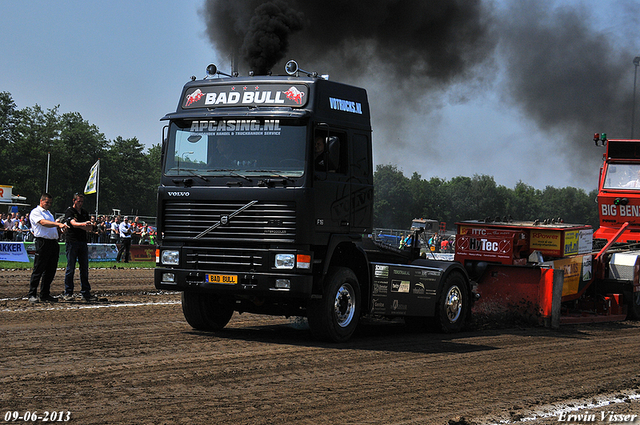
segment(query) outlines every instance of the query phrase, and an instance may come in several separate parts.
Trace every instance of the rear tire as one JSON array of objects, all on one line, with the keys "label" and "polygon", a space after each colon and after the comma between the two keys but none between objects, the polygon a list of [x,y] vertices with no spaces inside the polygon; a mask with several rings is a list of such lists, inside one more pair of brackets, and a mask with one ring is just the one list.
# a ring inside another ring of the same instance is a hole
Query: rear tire
[{"label": "rear tire", "polygon": [[232,302],[214,295],[190,292],[183,292],[181,297],[183,314],[189,325],[198,330],[215,331],[223,329],[232,317],[234,311]]},{"label": "rear tire", "polygon": [[459,273],[450,273],[445,279],[439,299],[436,308],[436,312],[435,321],[440,331],[444,333],[451,333],[458,332],[463,329],[470,310],[470,298],[468,286],[465,278]]},{"label": "rear tire", "polygon": [[345,342],[352,336],[358,324],[361,310],[360,287],[356,276],[350,268],[340,267],[330,269],[326,277],[323,297],[319,300],[311,300],[308,305],[308,321],[312,332],[315,337],[336,342]]}]

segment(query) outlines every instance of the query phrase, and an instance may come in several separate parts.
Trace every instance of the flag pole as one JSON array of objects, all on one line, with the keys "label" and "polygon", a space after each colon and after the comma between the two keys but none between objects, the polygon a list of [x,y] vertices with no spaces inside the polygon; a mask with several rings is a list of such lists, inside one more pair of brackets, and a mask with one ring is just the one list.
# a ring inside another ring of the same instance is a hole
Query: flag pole
[{"label": "flag pole", "polygon": [[100,157],[98,160],[98,164],[96,178],[96,222],[98,219],[98,209],[99,191],[100,171]]},{"label": "flag pole", "polygon": [[47,159],[47,167],[46,180],[46,184],[45,193],[48,193],[49,191],[49,178],[50,160],[50,152],[48,152]]}]

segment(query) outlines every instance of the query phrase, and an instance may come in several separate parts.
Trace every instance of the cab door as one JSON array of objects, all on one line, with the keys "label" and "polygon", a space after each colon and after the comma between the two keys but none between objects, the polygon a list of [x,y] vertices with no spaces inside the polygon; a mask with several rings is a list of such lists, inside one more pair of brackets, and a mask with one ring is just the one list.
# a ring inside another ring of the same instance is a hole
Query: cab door
[{"label": "cab door", "polygon": [[[313,172],[313,182],[315,203],[314,207],[316,231],[330,233],[349,233],[351,226],[351,196],[348,153],[348,132],[334,130],[327,127],[318,127],[314,133]],[[318,144],[323,144],[322,151],[318,149]]]}]

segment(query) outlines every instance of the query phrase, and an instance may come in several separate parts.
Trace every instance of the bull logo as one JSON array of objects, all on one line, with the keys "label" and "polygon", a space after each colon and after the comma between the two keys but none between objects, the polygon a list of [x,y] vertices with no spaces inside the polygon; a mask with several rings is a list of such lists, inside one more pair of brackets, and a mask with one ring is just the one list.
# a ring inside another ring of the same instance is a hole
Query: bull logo
[{"label": "bull logo", "polygon": [[204,95],[204,94],[200,89],[196,89],[194,92],[186,96],[186,102],[185,107],[187,107],[196,102],[200,100]]},{"label": "bull logo", "polygon": [[287,91],[283,92],[285,94],[288,99],[292,100],[296,103],[298,104],[302,104],[302,99],[304,95],[305,94],[296,88],[297,87],[291,86]]}]

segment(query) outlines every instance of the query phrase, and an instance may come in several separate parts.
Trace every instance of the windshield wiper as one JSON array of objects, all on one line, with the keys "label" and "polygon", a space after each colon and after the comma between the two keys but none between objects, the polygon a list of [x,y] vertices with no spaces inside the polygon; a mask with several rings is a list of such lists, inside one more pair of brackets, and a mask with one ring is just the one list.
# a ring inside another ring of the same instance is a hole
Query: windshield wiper
[{"label": "windshield wiper", "polygon": [[295,182],[295,181],[292,177],[286,176],[275,171],[271,170],[255,170],[255,172],[261,172],[268,173],[276,177],[278,177],[288,181]]},{"label": "windshield wiper", "polygon": [[189,169],[181,168],[177,171],[186,171],[190,173],[191,173],[191,175],[198,177],[203,180],[206,181],[210,181],[206,177],[195,172],[195,169]]},{"label": "windshield wiper", "polygon": [[229,173],[234,176],[239,177],[246,180],[250,182],[253,180],[245,176],[234,171],[231,171],[230,169]]},{"label": "windshield wiper", "polygon": [[243,175],[236,172],[235,170],[231,169],[209,169],[206,171],[211,172],[227,172],[232,176],[239,177],[246,180],[250,182],[253,180]]},{"label": "windshield wiper", "polygon": [[269,173],[274,176],[280,179],[274,179],[270,177],[259,181],[258,186],[273,186],[277,183],[281,183],[282,185],[286,185],[287,181],[295,183],[294,179],[288,176],[286,176],[272,170],[256,170],[256,172],[262,172]]}]

